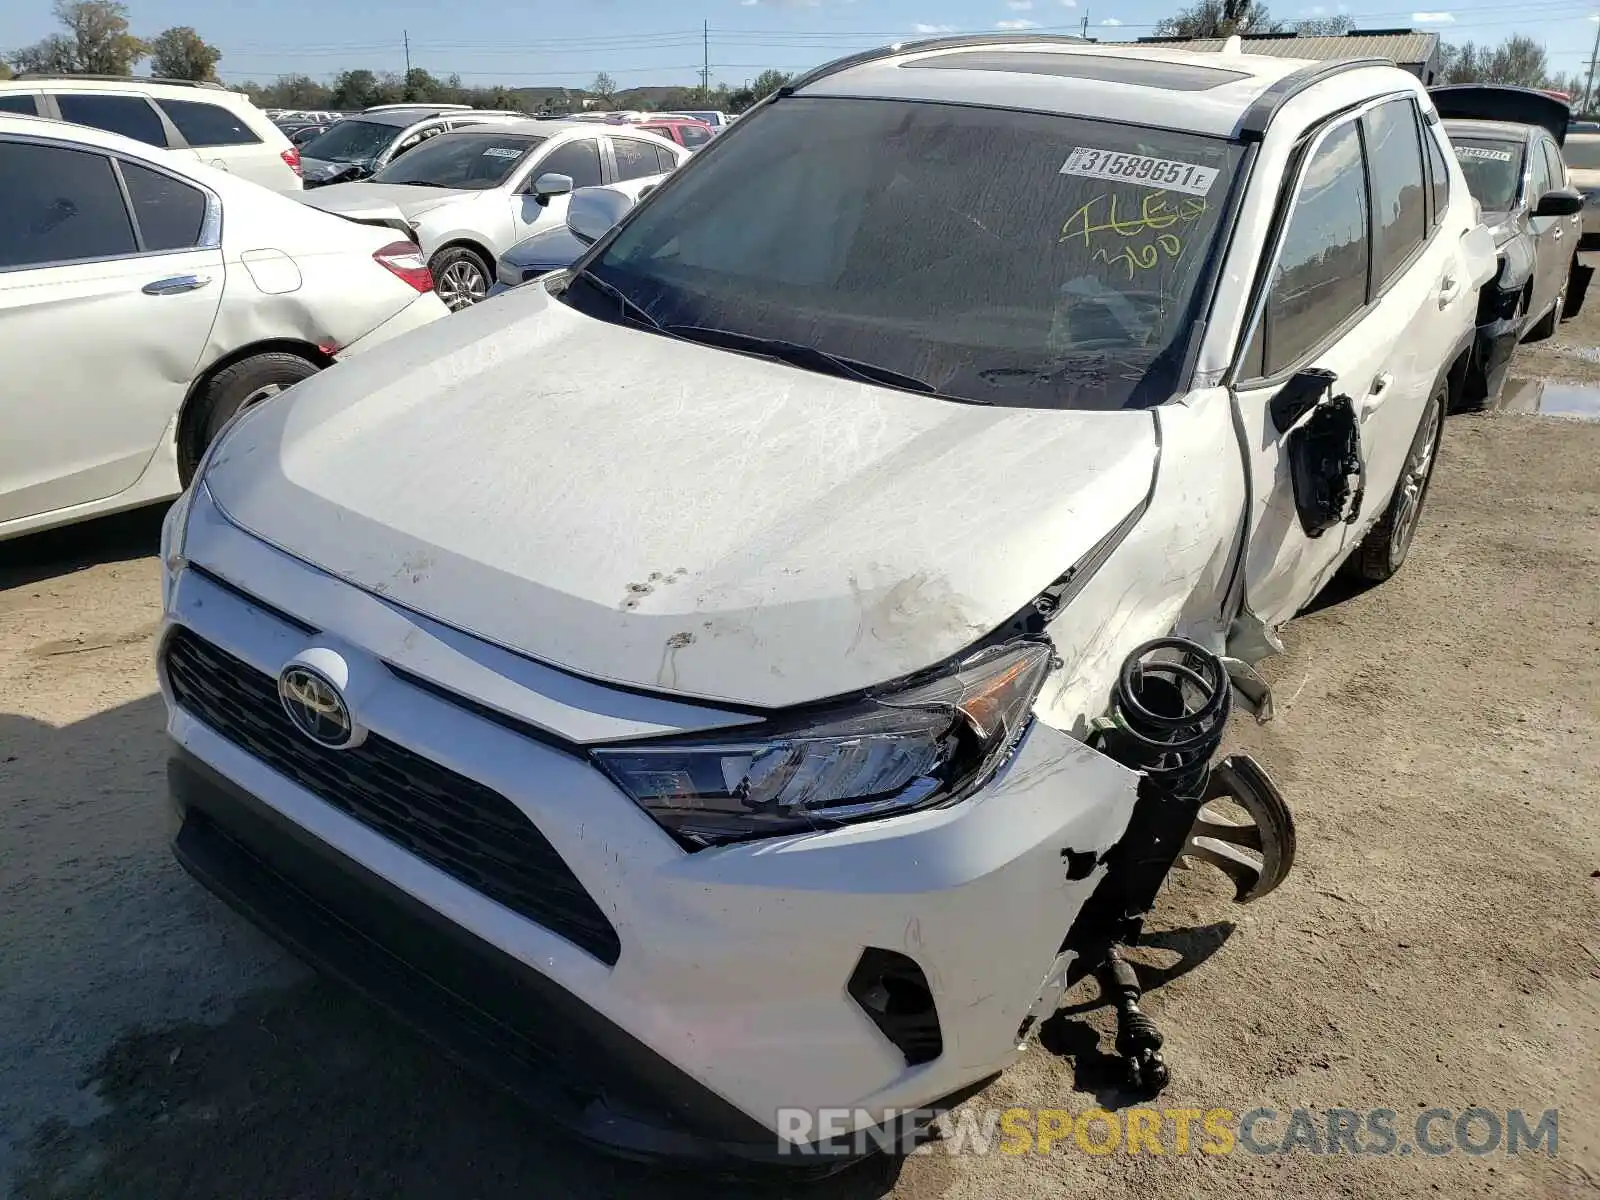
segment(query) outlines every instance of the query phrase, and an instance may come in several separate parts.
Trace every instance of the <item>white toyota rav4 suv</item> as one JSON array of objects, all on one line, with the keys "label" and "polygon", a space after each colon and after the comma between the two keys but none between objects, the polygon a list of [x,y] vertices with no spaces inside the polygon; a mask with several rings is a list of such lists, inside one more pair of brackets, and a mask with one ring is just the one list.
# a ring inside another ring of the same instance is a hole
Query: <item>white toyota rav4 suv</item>
[{"label": "white toyota rav4 suv", "polygon": [[[1479,289],[1495,256],[1419,81],[1384,62],[1312,63],[1016,36],[899,45],[823,67],[778,92],[655,191],[569,269],[303,383],[224,433],[164,529],[165,625],[157,654],[171,737],[177,855],[201,880],[315,962],[360,986],[591,1141],[630,1153],[806,1161],[904,1136],[1010,1064],[1071,981],[1092,970],[1115,997],[1134,1081],[1160,1087],[1159,1041],[1122,957],[1179,853],[1224,867],[1243,901],[1276,887],[1292,857],[1293,822],[1265,772],[1241,755],[1212,761],[1233,703],[1268,717],[1271,697],[1250,665],[1341,564],[1375,582],[1402,566],[1426,496],[1447,399],[1465,373]],[[1247,823],[1205,816],[1225,796],[1241,802]]]}]

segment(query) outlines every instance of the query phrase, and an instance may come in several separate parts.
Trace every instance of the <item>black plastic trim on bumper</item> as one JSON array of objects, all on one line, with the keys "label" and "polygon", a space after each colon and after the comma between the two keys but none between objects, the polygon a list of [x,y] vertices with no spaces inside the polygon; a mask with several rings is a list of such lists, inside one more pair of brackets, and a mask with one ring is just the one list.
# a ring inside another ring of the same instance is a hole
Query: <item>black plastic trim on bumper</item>
[{"label": "black plastic trim on bumper", "polygon": [[384,1008],[476,1074],[533,1107],[568,1132],[605,1151],[640,1159],[804,1163],[796,1155],[780,1155],[777,1135],[698,1083],[548,978],[470,933],[327,845],[182,749],[175,749],[167,770],[172,799],[182,818],[173,851],[187,872],[301,958]]},{"label": "black plastic trim on bumper", "polygon": [[[564,1131],[602,1152],[636,1160],[711,1167],[742,1166],[828,1174],[856,1161],[850,1154],[786,1151],[779,1136],[686,1074],[547,977],[486,942],[326,844],[182,748],[175,747],[167,767],[172,802],[182,820],[173,847],[178,861],[193,877],[304,961],[380,1006],[476,1075],[511,1094]],[[926,1107],[930,1113],[952,1109],[994,1081],[993,1073]],[[870,1136],[863,1143],[871,1153],[880,1145]]]}]

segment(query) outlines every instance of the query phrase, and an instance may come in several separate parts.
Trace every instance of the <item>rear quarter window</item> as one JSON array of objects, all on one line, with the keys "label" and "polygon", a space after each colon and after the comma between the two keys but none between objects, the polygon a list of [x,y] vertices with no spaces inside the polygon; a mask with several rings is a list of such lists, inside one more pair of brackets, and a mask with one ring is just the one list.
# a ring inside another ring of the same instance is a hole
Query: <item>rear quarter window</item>
[{"label": "rear quarter window", "polygon": [[164,99],[156,101],[176,127],[188,146],[198,148],[260,144],[261,138],[253,132],[241,117],[223,106],[204,102]]},{"label": "rear quarter window", "polygon": [[144,96],[62,92],[54,97],[63,120],[121,134],[164,149],[169,146],[165,128],[157,112]]}]

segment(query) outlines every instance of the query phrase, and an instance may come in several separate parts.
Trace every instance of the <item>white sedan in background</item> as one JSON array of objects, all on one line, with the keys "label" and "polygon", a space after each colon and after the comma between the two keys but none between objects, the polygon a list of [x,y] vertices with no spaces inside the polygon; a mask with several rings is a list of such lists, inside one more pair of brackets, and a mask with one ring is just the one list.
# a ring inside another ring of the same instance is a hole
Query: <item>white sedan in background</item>
[{"label": "white sedan in background", "polygon": [[595,122],[530,120],[443,134],[421,145],[365,181],[327,186],[303,193],[302,203],[350,217],[407,221],[428,258],[438,294],[453,311],[484,300],[495,277],[493,264],[499,256],[530,235],[561,226],[565,219],[568,193],[576,188],[618,183],[658,181],[690,157],[687,149],[647,131],[598,126]]},{"label": "white sedan in background", "polygon": [[211,440],[235,413],[356,352],[445,316],[418,248],[399,231],[341,221],[256,185],[115,134],[39,118],[0,114],[0,505],[0,539],[173,497],[188,480]]}]

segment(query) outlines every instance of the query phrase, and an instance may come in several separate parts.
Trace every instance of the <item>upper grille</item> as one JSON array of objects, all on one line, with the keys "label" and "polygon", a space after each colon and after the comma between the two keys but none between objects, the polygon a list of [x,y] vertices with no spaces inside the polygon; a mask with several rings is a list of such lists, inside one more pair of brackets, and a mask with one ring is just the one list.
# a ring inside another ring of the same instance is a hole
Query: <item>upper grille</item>
[{"label": "upper grille", "polygon": [[620,944],[616,931],[550,843],[506,797],[374,733],[352,750],[331,750],[312,742],[297,730],[281,707],[275,679],[179,626],[170,635],[164,653],[168,677],[178,704],[212,729],[350,817],[489,898],[555,932],[609,965],[619,960]]}]

